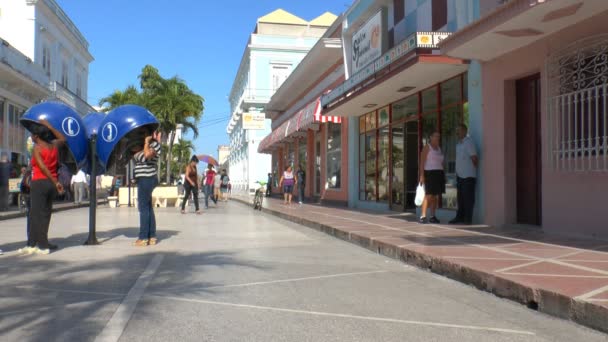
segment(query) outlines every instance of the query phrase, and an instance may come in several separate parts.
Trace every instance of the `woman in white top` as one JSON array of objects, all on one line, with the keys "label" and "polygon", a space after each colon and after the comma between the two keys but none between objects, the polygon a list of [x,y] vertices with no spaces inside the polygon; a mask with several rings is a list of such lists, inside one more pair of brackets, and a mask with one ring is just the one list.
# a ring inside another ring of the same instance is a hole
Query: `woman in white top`
[{"label": "woman in white top", "polygon": [[440,133],[435,131],[431,135],[428,143],[422,150],[420,166],[420,183],[424,185],[426,194],[425,199],[422,205],[421,212],[420,223],[427,223],[426,213],[429,206],[431,211],[431,216],[428,222],[433,223],[441,223],[436,217],[436,210],[438,207],[440,195],[445,193],[445,177],[443,164],[445,159],[440,146]]},{"label": "woman in white top", "polygon": [[285,170],[280,180],[279,185],[283,187],[284,199],[284,204],[291,205],[294,186],[297,185],[297,180],[294,175],[292,167],[288,166]]}]

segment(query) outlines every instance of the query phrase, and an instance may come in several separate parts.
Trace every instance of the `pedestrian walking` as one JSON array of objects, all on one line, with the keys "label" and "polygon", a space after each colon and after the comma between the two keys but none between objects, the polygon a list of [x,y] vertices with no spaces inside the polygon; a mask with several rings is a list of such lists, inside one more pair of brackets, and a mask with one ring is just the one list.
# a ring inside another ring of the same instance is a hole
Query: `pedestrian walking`
[{"label": "pedestrian walking", "polygon": [[86,189],[86,181],[87,183],[86,175],[81,168],[73,177],[72,175],[71,184],[74,190],[74,203],[78,205],[82,203],[85,195]]},{"label": "pedestrian walking", "polygon": [[300,165],[297,172],[296,173],[296,178],[298,193],[298,202],[299,204],[303,204],[305,188],[306,179],[306,175],[303,167]]},{"label": "pedestrian walking", "polygon": [[32,175],[31,166],[26,168],[22,168],[22,176],[20,184],[20,194],[21,198],[20,201],[20,205],[22,202],[25,208],[26,220],[26,236],[29,241],[30,231],[31,227],[30,222],[31,201],[30,196],[31,190],[30,192],[31,186],[31,173]]},{"label": "pedestrian walking", "polygon": [[427,223],[427,207],[430,208],[431,214],[430,218],[428,222],[433,223],[440,223],[436,216],[436,211],[438,207],[440,194],[445,193],[445,177],[443,164],[445,159],[440,146],[440,132],[433,132],[430,137],[429,142],[423,149],[421,156],[420,171],[420,183],[424,185],[425,192],[426,196],[423,202],[421,210],[420,223]]},{"label": "pedestrian walking", "polygon": [[457,186],[457,213],[455,218],[448,223],[453,224],[462,224],[471,225],[473,218],[473,212],[475,200],[475,194],[478,160],[477,150],[472,139],[468,134],[468,129],[466,125],[462,124],[458,127],[456,132],[459,140],[456,147],[456,164]]},{"label": "pedestrian walking", "polygon": [[134,163],[134,173],[137,183],[137,197],[140,220],[140,227],[138,239],[134,243],[135,246],[139,246],[156,245],[158,241],[156,235],[156,223],[152,200],[152,194],[155,188],[158,184],[158,163],[161,150],[159,133],[152,132],[145,138],[143,147],[137,145],[132,152],[136,152],[133,157]]},{"label": "pedestrian walking", "polygon": [[208,209],[209,199],[210,196],[214,202],[217,206],[217,200],[212,196],[213,194],[213,190],[215,179],[216,172],[215,171],[212,164],[208,164],[207,170],[205,173],[204,187],[205,191],[205,209]]},{"label": "pedestrian walking", "polygon": [[228,200],[228,194],[229,190],[230,180],[229,176],[227,175],[227,171],[224,169],[222,169],[220,179],[220,188],[221,200],[225,202],[229,201]]},{"label": "pedestrian walking", "polygon": [[74,201],[73,190],[71,187],[72,182],[72,175],[69,169],[65,164],[61,163],[57,172],[58,174],[58,180],[62,185],[64,189],[64,196],[63,200],[67,202],[68,201]]},{"label": "pedestrian walking", "polygon": [[[57,249],[57,246],[49,243],[48,238],[49,227],[52,214],[53,201],[57,193],[64,193],[64,186],[58,181],[59,147],[65,144],[66,140],[62,133],[55,129],[45,120],[40,120],[41,126],[35,126],[31,128],[32,138],[35,144],[31,162],[32,174],[30,186],[31,205],[30,214],[30,231],[26,247],[19,250],[19,252],[29,254],[49,254],[51,250]],[[54,139],[48,139],[49,136],[48,131],[54,135]]]},{"label": "pedestrian walking", "polygon": [[279,186],[282,186],[284,197],[284,204],[291,205],[293,193],[294,186],[297,185],[297,182],[291,166],[287,166],[279,182]]},{"label": "pedestrian walking", "polygon": [[219,201],[221,198],[221,190],[222,178],[222,174],[217,172],[214,178],[213,195],[216,201]]},{"label": "pedestrian walking", "polygon": [[266,193],[266,197],[270,197],[272,193],[272,189],[273,175],[272,173],[268,173],[267,184]]},{"label": "pedestrian walking", "polygon": [[186,203],[192,193],[195,206],[196,214],[200,214],[198,192],[199,186],[197,166],[199,162],[198,158],[193,155],[189,163],[186,167],[185,174],[185,182],[184,187],[185,191],[185,195],[182,202],[181,209],[181,213],[185,215],[185,207]]}]

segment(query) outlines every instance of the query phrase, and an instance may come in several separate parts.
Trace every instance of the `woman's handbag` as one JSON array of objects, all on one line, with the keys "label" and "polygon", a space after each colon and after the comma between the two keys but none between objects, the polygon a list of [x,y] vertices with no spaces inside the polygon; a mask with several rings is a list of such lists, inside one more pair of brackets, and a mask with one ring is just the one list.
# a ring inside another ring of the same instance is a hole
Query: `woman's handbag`
[{"label": "woman's handbag", "polygon": [[417,188],[416,190],[415,203],[416,206],[421,206],[424,200],[425,196],[425,192],[424,185],[420,183]]}]

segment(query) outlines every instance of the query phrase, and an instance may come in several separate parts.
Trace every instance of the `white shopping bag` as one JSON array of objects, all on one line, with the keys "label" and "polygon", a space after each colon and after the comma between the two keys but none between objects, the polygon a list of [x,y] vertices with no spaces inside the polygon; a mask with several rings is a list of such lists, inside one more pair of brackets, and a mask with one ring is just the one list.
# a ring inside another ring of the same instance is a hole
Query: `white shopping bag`
[{"label": "white shopping bag", "polygon": [[421,206],[424,200],[425,196],[425,191],[424,186],[423,184],[419,184],[416,190],[415,203],[416,206]]}]

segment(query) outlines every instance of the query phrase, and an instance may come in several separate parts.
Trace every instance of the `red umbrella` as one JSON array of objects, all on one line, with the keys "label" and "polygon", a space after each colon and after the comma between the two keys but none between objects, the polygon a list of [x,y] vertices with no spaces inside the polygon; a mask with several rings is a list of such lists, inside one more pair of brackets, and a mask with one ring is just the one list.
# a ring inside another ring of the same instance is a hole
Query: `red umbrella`
[{"label": "red umbrella", "polygon": [[219,166],[219,164],[217,160],[213,157],[209,155],[204,154],[202,155],[197,155],[198,160],[201,162],[214,165],[217,166]]}]

